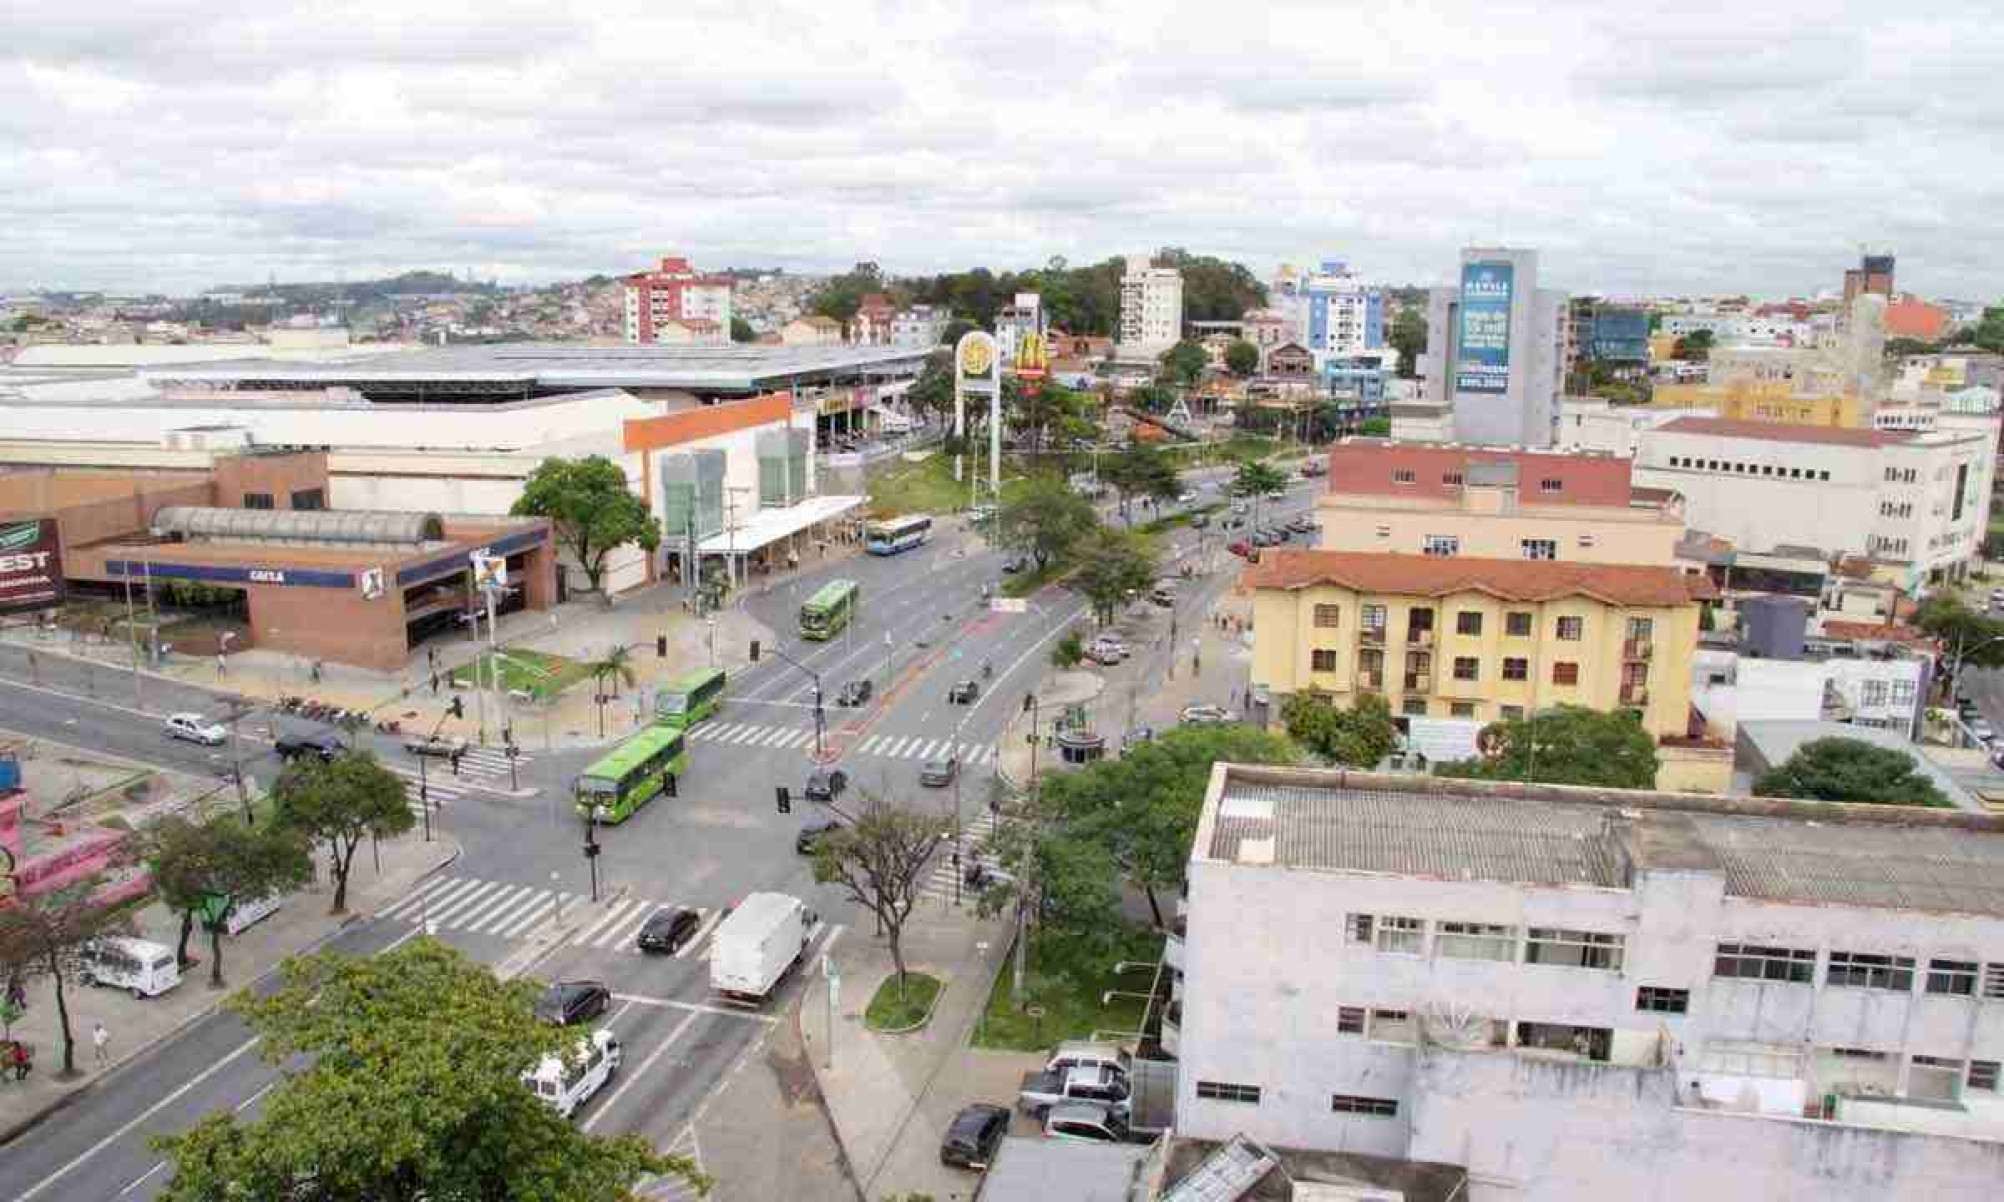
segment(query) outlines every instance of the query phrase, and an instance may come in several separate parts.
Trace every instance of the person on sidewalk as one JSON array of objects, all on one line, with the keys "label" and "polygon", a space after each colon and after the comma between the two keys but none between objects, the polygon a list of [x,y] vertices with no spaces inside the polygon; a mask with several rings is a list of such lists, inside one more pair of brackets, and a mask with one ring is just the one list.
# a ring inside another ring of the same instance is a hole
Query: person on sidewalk
[{"label": "person on sidewalk", "polygon": [[109,1034],[103,1023],[99,1021],[94,1024],[92,1035],[95,1062],[99,1064],[107,1063],[109,1058],[108,1053]]}]

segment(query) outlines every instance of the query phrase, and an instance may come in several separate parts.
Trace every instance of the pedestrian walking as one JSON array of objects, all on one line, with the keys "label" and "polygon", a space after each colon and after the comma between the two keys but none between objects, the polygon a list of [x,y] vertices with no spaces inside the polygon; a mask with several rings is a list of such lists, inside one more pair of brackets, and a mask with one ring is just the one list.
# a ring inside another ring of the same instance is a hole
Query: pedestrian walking
[{"label": "pedestrian walking", "polygon": [[103,1023],[99,1021],[94,1024],[92,1039],[96,1063],[102,1064],[108,1061],[108,1052],[109,1034]]}]

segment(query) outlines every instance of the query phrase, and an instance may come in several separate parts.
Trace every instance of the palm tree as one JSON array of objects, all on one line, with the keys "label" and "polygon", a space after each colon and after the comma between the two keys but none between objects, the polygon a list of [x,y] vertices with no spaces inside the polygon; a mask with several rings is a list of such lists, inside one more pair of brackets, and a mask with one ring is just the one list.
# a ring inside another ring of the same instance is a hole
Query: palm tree
[{"label": "palm tree", "polygon": [[617,699],[619,686],[623,683],[631,687],[637,680],[631,648],[624,645],[614,645],[601,658],[586,664],[598,690],[603,693],[605,683],[608,679],[612,682],[613,696]]}]

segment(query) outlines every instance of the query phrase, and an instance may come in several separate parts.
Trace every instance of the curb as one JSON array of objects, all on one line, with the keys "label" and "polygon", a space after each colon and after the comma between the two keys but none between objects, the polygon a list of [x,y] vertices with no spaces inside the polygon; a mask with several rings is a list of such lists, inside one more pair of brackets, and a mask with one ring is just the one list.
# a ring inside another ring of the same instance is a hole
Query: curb
[{"label": "curb", "polygon": [[[6,1147],[44,1121],[81,1100],[105,1083],[120,1076],[125,1069],[164,1044],[181,1036],[190,1028],[214,1015],[231,994],[253,986],[270,975],[273,969],[268,969],[244,985],[216,993],[207,1004],[151,1039],[135,1047],[130,1055],[114,1063],[108,1070],[49,1102],[40,1109],[0,1130],[0,1148]],[[290,955],[310,954],[360,922],[373,920],[378,910],[364,916],[351,913],[340,920],[333,928]],[[451,866],[463,853],[463,847],[454,841],[451,855],[412,880],[413,889]]]},{"label": "curb", "polygon": [[808,1066],[809,1078],[813,1082],[815,1104],[827,1127],[830,1139],[836,1150],[841,1174],[850,1185],[859,1202],[864,1202],[867,1196],[839,1127],[835,1120],[821,1081],[821,1073],[801,1026],[802,996],[795,996],[790,1015],[793,1037],[799,1044]]},{"label": "curb", "polygon": [[[915,1023],[900,1028],[885,1028],[871,1027],[868,1023],[866,1013],[863,1025],[864,1030],[873,1034],[898,1036],[912,1033],[924,1028],[930,1023],[951,980],[948,976],[943,975],[935,977],[930,973],[925,973],[912,968],[908,973],[927,976],[935,980],[938,986],[925,1012]],[[888,976],[879,984],[878,990],[892,978]]]}]

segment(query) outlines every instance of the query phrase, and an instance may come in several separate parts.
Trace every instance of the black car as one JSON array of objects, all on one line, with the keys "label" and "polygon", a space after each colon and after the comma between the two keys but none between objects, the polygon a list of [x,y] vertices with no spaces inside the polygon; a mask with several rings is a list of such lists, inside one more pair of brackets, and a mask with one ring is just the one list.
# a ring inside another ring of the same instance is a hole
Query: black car
[{"label": "black car", "polygon": [[846,773],[838,768],[815,768],[809,775],[804,787],[804,796],[812,801],[833,802],[845,790],[847,782]]},{"label": "black car", "polygon": [[275,742],[275,750],[281,759],[288,761],[304,756],[315,756],[324,762],[333,760],[348,749],[336,733],[326,730],[315,730],[304,732],[290,732],[279,735]]},{"label": "black car", "polygon": [[696,910],[685,907],[671,907],[655,911],[643,924],[637,935],[637,947],[644,952],[675,953],[694,936],[701,924],[701,914]]},{"label": "black car", "polygon": [[590,1020],[604,1013],[610,1004],[610,990],[603,982],[591,979],[553,982],[535,1002],[534,1011],[536,1018],[553,1025],[566,1026]]},{"label": "black car", "polygon": [[967,679],[954,684],[949,688],[947,699],[950,704],[973,704],[979,696],[980,688],[978,681]]},{"label": "black car", "polygon": [[816,821],[804,826],[796,837],[796,853],[804,855],[813,855],[822,837],[842,826],[839,820],[830,818]]},{"label": "black car", "polygon": [[873,682],[868,679],[856,679],[844,684],[838,694],[837,705],[845,707],[856,707],[867,703],[873,695]]},{"label": "black car", "polygon": [[941,1145],[940,1156],[942,1164],[978,1170],[985,1169],[1008,1131],[1011,1115],[1008,1108],[991,1104],[973,1104],[963,1108],[951,1122]]}]

